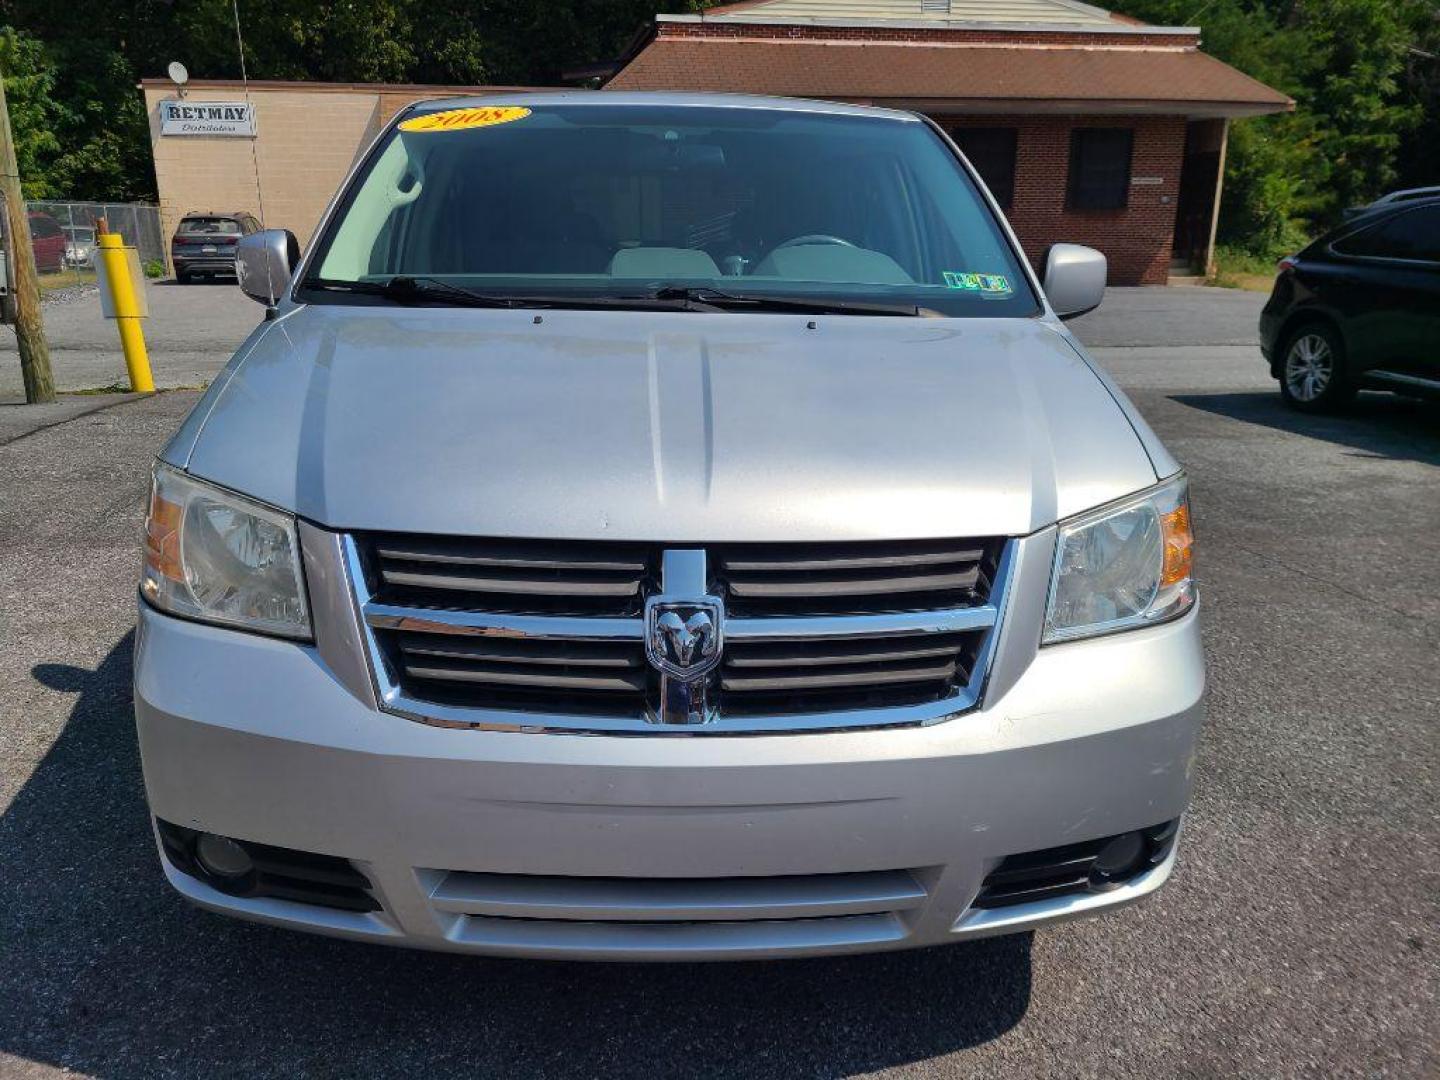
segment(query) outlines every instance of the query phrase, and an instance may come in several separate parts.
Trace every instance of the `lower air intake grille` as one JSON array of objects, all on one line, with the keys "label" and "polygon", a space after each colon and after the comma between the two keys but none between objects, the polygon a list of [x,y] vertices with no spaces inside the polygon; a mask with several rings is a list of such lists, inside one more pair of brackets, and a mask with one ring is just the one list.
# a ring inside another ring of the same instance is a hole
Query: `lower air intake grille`
[{"label": "lower air intake grille", "polygon": [[701,920],[765,920],[865,914],[906,910],[921,906],[928,894],[912,871],[895,870],[851,873],[762,877],[688,878],[584,877],[446,872],[431,892],[431,901],[442,910],[465,914],[517,918],[543,918],[569,921],[690,922]]},{"label": "lower air intake grille", "polygon": [[496,950],[584,952],[599,957],[613,955],[679,958],[688,955],[741,955],[821,948],[838,949],[904,941],[914,915],[929,898],[919,872],[900,870],[767,877],[649,878],[541,876],[426,870],[421,875],[434,881],[429,900],[441,917],[453,920],[451,939]]},{"label": "lower air intake grille", "polygon": [[381,906],[371,893],[369,880],[348,861],[342,858],[245,841],[236,841],[250,857],[254,865],[253,872],[237,880],[218,879],[207,873],[195,857],[195,842],[200,835],[198,831],[155,819],[165,856],[180,871],[230,895],[252,898],[265,897],[330,908],[359,912],[380,911]]},{"label": "lower air intake grille", "polygon": [[1103,849],[1121,836],[1111,836],[1069,845],[1008,856],[986,878],[971,907],[986,909],[1005,907],[1072,894],[1103,891],[1150,869],[1164,861],[1174,844],[1179,819],[1140,831],[1143,842],[1138,864],[1124,876],[1109,875],[1098,871],[1095,864]]}]

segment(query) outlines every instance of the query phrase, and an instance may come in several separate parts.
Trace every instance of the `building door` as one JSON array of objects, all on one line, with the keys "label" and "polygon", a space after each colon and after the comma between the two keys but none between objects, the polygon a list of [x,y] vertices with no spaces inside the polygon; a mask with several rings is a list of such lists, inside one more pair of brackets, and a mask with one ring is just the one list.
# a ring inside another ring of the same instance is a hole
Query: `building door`
[{"label": "building door", "polygon": [[1191,121],[1186,127],[1186,140],[1178,193],[1173,248],[1174,261],[1201,271],[1206,270],[1210,255],[1211,232],[1222,164],[1225,135],[1224,121],[1220,120]]}]

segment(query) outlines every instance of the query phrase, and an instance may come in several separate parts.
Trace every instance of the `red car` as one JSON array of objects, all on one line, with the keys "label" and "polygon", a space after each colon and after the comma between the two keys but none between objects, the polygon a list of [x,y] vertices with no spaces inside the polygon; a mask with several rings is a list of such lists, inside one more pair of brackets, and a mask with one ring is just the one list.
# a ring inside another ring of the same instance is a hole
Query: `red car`
[{"label": "red car", "polygon": [[67,242],[66,234],[58,222],[47,213],[32,210],[28,215],[35,265],[39,273],[55,273],[63,268]]}]

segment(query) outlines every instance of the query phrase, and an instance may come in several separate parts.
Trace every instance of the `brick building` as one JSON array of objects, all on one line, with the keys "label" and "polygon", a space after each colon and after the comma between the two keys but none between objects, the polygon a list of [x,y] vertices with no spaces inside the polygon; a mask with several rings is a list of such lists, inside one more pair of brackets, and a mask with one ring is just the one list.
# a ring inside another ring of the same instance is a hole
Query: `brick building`
[{"label": "brick building", "polygon": [[1206,269],[1212,258],[1229,121],[1294,108],[1290,99],[1200,51],[1199,28],[1150,26],[1073,0],[748,0],[693,15],[658,15],[617,62],[598,68],[606,89],[720,91],[822,98],[922,111],[951,132],[1005,209],[1030,258],[1038,262],[1050,244],[1062,240],[1093,245],[1108,254],[1114,284],[1164,284],[1170,275]]}]

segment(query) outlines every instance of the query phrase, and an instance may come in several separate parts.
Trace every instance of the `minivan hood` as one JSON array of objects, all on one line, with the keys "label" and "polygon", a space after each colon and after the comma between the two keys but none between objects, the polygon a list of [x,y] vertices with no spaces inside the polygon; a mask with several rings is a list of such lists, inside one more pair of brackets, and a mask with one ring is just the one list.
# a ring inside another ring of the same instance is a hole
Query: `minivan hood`
[{"label": "minivan hood", "polygon": [[1152,484],[1157,477],[1139,439],[1111,394],[1057,328],[1040,320],[501,310],[311,304],[271,323],[194,418],[188,461],[183,437],[166,454],[192,473],[334,528],[500,536],[694,542],[873,539],[1022,534]]}]

